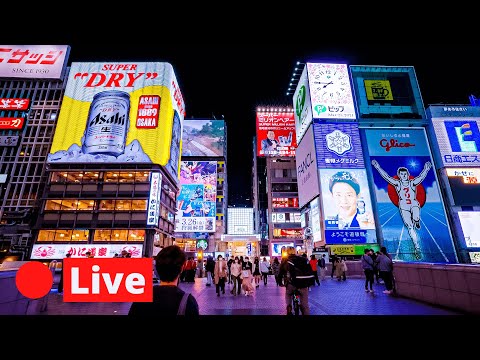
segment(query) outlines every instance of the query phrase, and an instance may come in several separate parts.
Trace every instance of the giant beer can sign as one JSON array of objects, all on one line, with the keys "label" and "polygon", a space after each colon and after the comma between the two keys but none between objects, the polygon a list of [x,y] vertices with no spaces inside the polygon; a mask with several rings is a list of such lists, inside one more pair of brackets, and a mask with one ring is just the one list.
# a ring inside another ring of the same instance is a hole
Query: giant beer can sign
[{"label": "giant beer can sign", "polygon": [[50,163],[152,163],[164,166],[169,162],[172,140],[181,143],[179,137],[172,135],[175,110],[179,115],[182,124],[185,114],[185,104],[172,66],[168,63],[72,63],[65,93],[57,124],[50,154],[46,161]]},{"label": "giant beer can sign", "polygon": [[116,156],[123,154],[125,150],[126,137],[129,123],[130,96],[127,92],[114,91],[104,91],[95,95],[91,104],[82,147],[82,151],[86,154],[106,154]]}]

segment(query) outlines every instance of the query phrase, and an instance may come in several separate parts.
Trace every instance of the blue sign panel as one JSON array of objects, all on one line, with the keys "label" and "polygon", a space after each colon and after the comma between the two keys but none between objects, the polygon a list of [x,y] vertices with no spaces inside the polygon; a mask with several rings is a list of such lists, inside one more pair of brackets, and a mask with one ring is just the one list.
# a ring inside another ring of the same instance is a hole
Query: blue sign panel
[{"label": "blue sign panel", "polygon": [[318,123],[314,123],[314,132],[315,144],[317,155],[317,168],[336,168],[340,169],[353,168],[365,168],[358,126],[358,124],[352,123],[336,123],[332,124]]},{"label": "blue sign panel", "polygon": [[440,161],[442,166],[469,166],[480,167],[480,118],[432,118],[433,127],[435,140],[438,144],[436,154]]},{"label": "blue sign panel", "polygon": [[370,157],[371,170],[376,198],[378,219],[377,223],[382,232],[385,246],[394,259],[408,261],[453,263],[457,261],[449,227],[438,183],[424,129],[397,128],[365,129],[365,133]]}]

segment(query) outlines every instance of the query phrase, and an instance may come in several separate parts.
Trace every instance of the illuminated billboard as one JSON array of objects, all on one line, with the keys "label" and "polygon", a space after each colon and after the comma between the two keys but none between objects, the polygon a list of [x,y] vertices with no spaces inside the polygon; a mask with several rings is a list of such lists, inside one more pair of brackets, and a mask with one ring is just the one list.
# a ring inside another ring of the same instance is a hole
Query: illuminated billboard
[{"label": "illuminated billboard", "polygon": [[320,169],[319,172],[324,219],[325,237],[326,244],[377,243],[374,218],[366,170],[364,169]]},{"label": "illuminated billboard", "polygon": [[131,258],[141,258],[143,255],[143,244],[103,244],[99,245],[93,244],[35,244],[33,247],[30,259],[46,260],[53,259],[63,259],[68,252],[72,258],[85,258],[87,250],[96,258],[113,258],[117,254],[121,254],[124,250],[131,254]]},{"label": "illuminated billboard", "polygon": [[228,225],[227,231],[228,235],[235,235],[254,234],[254,217],[253,208],[230,208],[230,206],[227,210],[227,214],[228,220],[227,227]]},{"label": "illuminated billboard", "polygon": [[21,117],[0,117],[0,130],[22,130],[25,122],[25,118]]},{"label": "illuminated billboard", "polygon": [[304,207],[311,199],[318,195],[320,191],[318,179],[317,160],[313,132],[313,126],[310,126],[306,132],[302,141],[299,145],[296,154],[297,180],[298,185],[299,205],[300,208]]},{"label": "illuminated billboard", "polygon": [[225,148],[225,120],[195,120],[189,119],[183,121],[182,150],[182,156],[207,156],[211,157],[224,156]]},{"label": "illuminated billboard", "polygon": [[165,166],[170,158],[174,124],[174,110],[179,114],[180,129],[185,113],[185,105],[172,66],[168,63],[155,62],[147,63],[72,63],[50,153],[47,158],[48,163],[152,163]]},{"label": "illuminated billboard", "polygon": [[320,215],[320,211],[319,196],[310,202],[310,208],[309,217],[311,230],[312,238],[315,243],[320,242],[320,244],[314,244],[317,246],[325,246],[325,241],[322,237],[321,228]]},{"label": "illuminated billboard", "polygon": [[457,261],[449,227],[435,171],[432,167],[432,158],[424,129],[404,128],[386,128],[382,129],[364,129],[367,142],[374,188],[377,203],[378,227],[382,233],[385,245],[388,251],[396,259],[407,261],[438,262],[448,262],[453,263]]},{"label": "illuminated billboard", "polygon": [[480,248],[480,212],[476,212],[472,211],[468,212],[460,211],[458,213],[463,234],[466,246],[469,248]]},{"label": "illuminated billboard", "polygon": [[418,123],[424,123],[423,119],[426,118],[425,111],[421,96],[415,71],[413,66],[385,66],[373,65],[369,66],[361,65],[351,65],[349,68],[352,80],[351,84],[356,97],[359,121],[363,119],[367,119],[375,121],[380,118],[389,119],[394,119],[394,122],[412,122],[413,119],[419,119]]},{"label": "illuminated billboard", "polygon": [[29,109],[30,103],[30,99],[22,98],[0,98],[0,110],[21,111],[25,111]]},{"label": "illuminated billboard", "polygon": [[272,207],[275,208],[298,208],[298,198],[272,198]]},{"label": "illuminated billboard", "polygon": [[346,64],[308,63],[307,64],[309,85],[311,97],[311,105],[313,112],[313,117],[317,119],[355,119],[356,117],[353,96],[348,68]]},{"label": "illuminated billboard", "polygon": [[271,256],[278,256],[278,257],[282,256],[282,248],[285,252],[287,248],[288,247],[294,247],[294,243],[292,242],[287,242],[289,243],[284,242],[281,242],[277,243],[271,243]]},{"label": "illuminated billboard", "polygon": [[150,176],[150,191],[148,203],[147,214],[147,226],[153,226],[158,227],[159,218],[160,214],[161,202],[161,193],[162,177],[161,173],[157,172],[152,172]]},{"label": "illuminated billboard", "polygon": [[64,45],[0,45],[0,78],[20,78],[61,79],[63,76],[64,70],[66,66],[70,50],[70,46]]},{"label": "illuminated billboard", "polygon": [[459,168],[445,168],[445,171],[448,178],[449,187],[453,198],[453,204],[457,206],[476,206],[480,205],[480,168]]},{"label": "illuminated billboard", "polygon": [[293,97],[293,103],[295,122],[296,138],[298,143],[300,143],[308,127],[313,120],[312,107],[311,103],[309,86],[308,82],[307,67],[305,66],[303,70]]},{"label": "illuminated billboard", "polygon": [[318,168],[336,168],[340,169],[353,168],[365,168],[358,124],[354,123],[342,123],[330,124],[314,123],[313,127],[315,143],[317,164]]},{"label": "illuminated billboard", "polygon": [[432,118],[433,127],[440,154],[441,167],[447,166],[480,167],[480,118],[451,118]]},{"label": "illuminated billboard", "polygon": [[216,207],[217,161],[181,161],[180,172],[180,192],[177,198],[177,214],[175,218],[175,232],[203,232],[210,233],[215,232],[216,218]]},{"label": "illuminated billboard", "polygon": [[295,151],[297,144],[295,130],[295,118],[293,112],[257,112],[256,116],[257,134],[257,156],[263,157],[274,156],[287,156],[291,157],[295,156]]}]

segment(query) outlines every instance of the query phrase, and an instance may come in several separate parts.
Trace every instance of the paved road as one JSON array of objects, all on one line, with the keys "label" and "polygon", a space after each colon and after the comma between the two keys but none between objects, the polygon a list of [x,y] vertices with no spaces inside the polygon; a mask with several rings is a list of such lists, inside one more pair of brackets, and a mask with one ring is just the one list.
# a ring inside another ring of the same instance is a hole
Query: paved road
[{"label": "paved road", "polygon": [[[375,294],[365,293],[363,285],[365,281],[360,278],[350,278],[343,282],[338,282],[329,278],[322,282],[320,286],[314,286],[309,294],[309,299],[311,315],[461,315],[454,311],[403,298],[386,295],[381,292],[385,289],[383,285],[375,285]],[[267,287],[262,283],[253,296],[234,296],[230,294],[231,285],[226,284],[226,294],[217,298],[214,286],[206,287],[206,278],[197,278],[195,283],[181,283],[181,288],[193,294],[198,301],[201,315],[281,315],[285,314],[284,305],[284,296],[285,288],[276,286],[273,277],[270,276]],[[63,303],[61,295],[57,294],[56,290],[52,290],[49,296],[47,310],[41,314],[48,315],[126,315],[131,303]]]}]

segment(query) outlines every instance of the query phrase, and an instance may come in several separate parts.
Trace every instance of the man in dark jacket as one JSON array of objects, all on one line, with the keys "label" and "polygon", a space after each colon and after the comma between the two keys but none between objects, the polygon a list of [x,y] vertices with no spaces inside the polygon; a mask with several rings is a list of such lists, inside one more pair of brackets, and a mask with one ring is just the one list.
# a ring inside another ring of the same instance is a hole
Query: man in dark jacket
[{"label": "man in dark jacket", "polygon": [[165,247],[157,256],[156,261],[156,266],[160,279],[160,285],[153,286],[153,302],[136,302],[132,303],[128,314],[132,316],[168,316],[185,315],[186,317],[195,318],[199,316],[199,309],[197,301],[192,294],[187,294],[177,286],[181,270],[186,260],[185,252],[175,245]]},{"label": "man in dark jacket", "polygon": [[[287,312],[287,316],[292,314],[292,297],[295,290],[298,290],[300,294],[300,309],[303,315],[309,315],[310,313],[308,297],[309,291],[308,287],[313,284],[314,277],[310,269],[310,266],[304,257],[296,255],[296,251],[294,247],[287,247],[287,258],[282,260],[282,262],[280,266],[279,277],[286,277],[286,284],[285,299]],[[300,270],[305,269],[302,274],[299,275],[296,270]]]},{"label": "man in dark jacket", "polygon": [[211,286],[215,267],[215,261],[212,256],[209,255],[207,258],[206,264],[205,266],[205,270],[207,274],[207,279],[206,286]]}]

